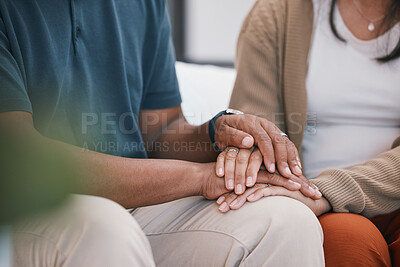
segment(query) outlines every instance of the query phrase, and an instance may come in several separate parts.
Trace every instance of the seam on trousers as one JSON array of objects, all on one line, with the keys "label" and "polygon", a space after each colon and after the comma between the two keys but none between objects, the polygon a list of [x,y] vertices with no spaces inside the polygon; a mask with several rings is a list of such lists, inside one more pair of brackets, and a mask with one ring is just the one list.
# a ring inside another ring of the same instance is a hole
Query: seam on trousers
[{"label": "seam on trousers", "polygon": [[246,263],[248,259],[260,245],[260,244],[264,239],[266,236],[266,235],[270,234],[270,232],[271,224],[269,224],[267,228],[262,237],[251,252],[250,252],[246,258],[247,259],[243,259],[242,263],[241,261],[241,266],[246,264]]},{"label": "seam on trousers", "polygon": [[226,233],[213,230],[180,230],[178,231],[169,232],[153,233],[145,233],[147,237],[148,236],[153,236],[171,234],[187,233],[194,232],[204,232],[213,233],[217,234],[224,235],[233,239],[240,244],[249,252],[250,250],[244,243],[235,237],[231,235]]}]

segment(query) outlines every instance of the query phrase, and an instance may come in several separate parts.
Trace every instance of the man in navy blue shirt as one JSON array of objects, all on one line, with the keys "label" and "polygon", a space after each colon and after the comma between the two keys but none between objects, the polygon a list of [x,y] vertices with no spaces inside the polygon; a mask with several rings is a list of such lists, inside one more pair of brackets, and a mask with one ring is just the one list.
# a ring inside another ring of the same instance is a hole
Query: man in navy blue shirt
[{"label": "man in navy blue shirt", "polygon": [[[219,214],[213,203],[204,199],[216,199],[223,194],[234,190],[238,194],[260,182],[282,185],[294,190],[300,188],[277,174],[271,175],[264,171],[254,175],[247,183],[242,172],[237,171],[234,185],[217,176],[214,162],[219,152],[213,147],[225,148],[229,146],[247,149],[257,145],[262,153],[265,165],[271,173],[275,173],[275,163],[281,174],[288,178],[297,173],[298,161],[293,144],[270,122],[250,115],[232,115],[228,112],[221,112],[212,121],[199,126],[192,126],[185,121],[180,107],[181,99],[174,66],[175,60],[170,35],[170,27],[164,0],[79,0],[59,1],[37,0],[0,0],[0,127],[12,128],[46,146],[58,146],[79,160],[79,178],[82,183],[81,193],[105,197],[74,196],[64,208],[53,214],[34,219],[18,227],[15,233],[15,264],[22,266],[144,266],[153,264],[149,241],[153,250],[156,263],[162,265],[236,265],[242,261],[254,266],[280,258],[266,238],[266,232],[275,227],[282,227],[282,221],[291,221],[284,215],[274,221],[266,220],[270,213],[281,213],[275,208],[290,200],[280,200],[274,203],[262,201],[251,209],[244,208],[234,215]],[[319,226],[314,218],[299,216],[312,222],[309,230],[301,228],[308,242],[320,242]],[[241,164],[237,149],[230,148],[231,159],[245,171],[248,159]],[[118,205],[104,198],[112,200],[127,208],[135,208],[133,216],[140,225]],[[315,196],[317,192],[304,185],[301,190],[305,195]],[[237,220],[247,216],[253,218],[247,222]],[[148,235],[148,241],[142,231]]]}]

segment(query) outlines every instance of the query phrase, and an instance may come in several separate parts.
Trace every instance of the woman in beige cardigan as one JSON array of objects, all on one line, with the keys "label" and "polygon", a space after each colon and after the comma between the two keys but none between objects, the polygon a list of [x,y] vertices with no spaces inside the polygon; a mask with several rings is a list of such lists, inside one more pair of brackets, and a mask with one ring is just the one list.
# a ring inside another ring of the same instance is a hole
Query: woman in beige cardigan
[{"label": "woman in beige cardigan", "polygon": [[[227,202],[231,209],[238,209],[247,201],[255,201],[264,196],[283,195],[295,198],[307,204],[318,216],[331,210],[335,212],[319,217],[324,230],[326,261],[328,266],[352,266],[356,263],[362,266],[390,266],[391,259],[394,266],[400,266],[400,139],[400,74],[400,1],[340,0],[336,1],[310,0],[258,0],[246,19],[239,37],[236,66],[238,74],[231,101],[230,107],[266,118],[276,123],[287,134],[302,156],[304,172],[321,191],[324,199],[316,201],[306,198],[298,192],[291,192],[282,188],[258,185],[248,189],[241,197],[234,194],[222,196],[217,203]],[[368,218],[380,216],[372,220],[374,226]]]}]

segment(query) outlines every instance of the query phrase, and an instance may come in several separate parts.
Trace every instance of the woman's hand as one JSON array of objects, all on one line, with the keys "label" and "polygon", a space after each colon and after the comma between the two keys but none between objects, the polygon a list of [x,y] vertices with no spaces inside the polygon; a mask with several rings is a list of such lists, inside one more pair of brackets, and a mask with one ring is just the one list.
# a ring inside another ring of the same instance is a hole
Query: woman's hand
[{"label": "woman's hand", "polygon": [[262,154],[258,148],[250,149],[240,149],[233,147],[227,147],[224,151],[220,153],[217,159],[216,168],[217,176],[221,177],[225,177],[225,185],[228,190],[234,190],[237,195],[244,193],[247,187],[253,187],[257,180],[258,173],[263,162]]},{"label": "woman's hand", "polygon": [[305,196],[299,191],[292,191],[280,186],[271,186],[263,184],[257,184],[252,188],[248,189],[244,194],[238,196],[234,193],[227,193],[223,195],[216,201],[219,206],[219,210],[224,213],[230,210],[236,210],[240,208],[247,202],[255,202],[264,197],[273,196],[284,196],[292,198],[298,200],[306,205],[314,212],[317,217],[331,210],[331,206],[327,200],[323,196],[319,199],[315,200],[311,198]]},{"label": "woman's hand", "polygon": [[267,170],[271,173],[275,173],[276,167],[281,175],[289,179],[293,174],[298,176],[302,174],[300,159],[295,145],[282,132],[275,124],[263,118],[247,114],[241,115],[227,115],[219,117],[215,122],[215,138],[216,144],[220,149],[224,149],[230,146],[241,148],[249,149],[254,146],[258,147],[262,155],[263,161]]}]

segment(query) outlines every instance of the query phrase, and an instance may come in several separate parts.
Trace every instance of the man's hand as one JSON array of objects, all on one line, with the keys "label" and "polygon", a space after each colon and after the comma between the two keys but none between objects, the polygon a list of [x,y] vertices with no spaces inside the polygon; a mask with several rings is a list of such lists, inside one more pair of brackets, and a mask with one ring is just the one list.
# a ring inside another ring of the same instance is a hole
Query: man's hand
[{"label": "man's hand", "polygon": [[215,123],[215,138],[216,144],[220,149],[224,149],[228,146],[232,146],[240,148],[249,148],[256,146],[260,149],[266,169],[271,173],[275,173],[276,170],[275,165],[277,165],[280,174],[286,178],[290,178],[294,174],[298,176],[302,174],[302,167],[296,146],[286,137],[281,135],[281,130],[273,123],[265,119],[252,115],[245,114],[241,115],[224,115],[217,119]]},{"label": "man's hand", "polygon": [[245,193],[239,196],[234,193],[227,193],[222,196],[218,199],[217,204],[220,205],[219,210],[224,213],[230,210],[235,210],[239,209],[247,202],[255,202],[264,197],[273,196],[284,196],[292,198],[298,200],[306,205],[314,212],[317,217],[331,210],[331,206],[327,200],[323,197],[319,199],[315,200],[311,198],[305,196],[299,191],[292,191],[280,186],[270,186],[263,184],[257,184],[252,188],[248,189]]},{"label": "man's hand", "polygon": [[228,192],[230,192],[233,190],[229,190],[225,187],[225,183],[224,180],[216,176],[215,171],[215,163],[205,163],[200,165],[202,165],[201,172],[197,174],[201,176],[203,182],[201,186],[201,190],[200,195],[204,196],[207,199],[212,200],[216,199],[220,196]]}]

